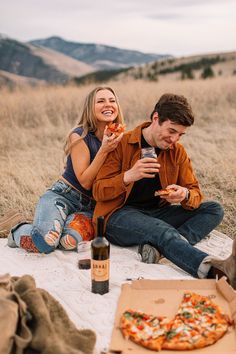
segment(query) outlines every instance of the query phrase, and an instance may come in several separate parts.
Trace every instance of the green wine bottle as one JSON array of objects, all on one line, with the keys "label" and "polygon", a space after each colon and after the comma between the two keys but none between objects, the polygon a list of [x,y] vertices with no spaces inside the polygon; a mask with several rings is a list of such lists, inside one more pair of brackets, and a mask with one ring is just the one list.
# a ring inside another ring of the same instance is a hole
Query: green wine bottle
[{"label": "green wine bottle", "polygon": [[109,291],[109,283],[110,253],[110,244],[106,239],[104,235],[104,217],[100,216],[97,220],[97,236],[91,243],[91,270],[92,288],[92,292],[103,295]]}]

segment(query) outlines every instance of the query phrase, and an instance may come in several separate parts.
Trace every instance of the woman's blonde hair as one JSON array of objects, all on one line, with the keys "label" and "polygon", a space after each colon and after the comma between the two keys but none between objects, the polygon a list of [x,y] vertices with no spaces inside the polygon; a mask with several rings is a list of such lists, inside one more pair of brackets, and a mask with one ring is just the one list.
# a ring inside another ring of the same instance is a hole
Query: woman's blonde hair
[{"label": "woman's blonde hair", "polygon": [[[97,121],[95,113],[95,100],[97,92],[101,91],[102,90],[109,90],[115,97],[117,103],[118,109],[118,114],[115,120],[113,121],[115,122],[123,124],[124,121],[122,111],[119,102],[118,98],[115,92],[112,88],[105,86],[99,86],[92,90],[87,96],[85,100],[81,116],[76,126],[72,128],[72,129],[69,133],[66,139],[64,150],[65,154],[67,155],[69,154],[72,147],[90,132],[95,132],[97,129]],[[70,141],[70,137],[76,127],[82,127],[83,129],[83,134],[75,142],[71,143]]]}]

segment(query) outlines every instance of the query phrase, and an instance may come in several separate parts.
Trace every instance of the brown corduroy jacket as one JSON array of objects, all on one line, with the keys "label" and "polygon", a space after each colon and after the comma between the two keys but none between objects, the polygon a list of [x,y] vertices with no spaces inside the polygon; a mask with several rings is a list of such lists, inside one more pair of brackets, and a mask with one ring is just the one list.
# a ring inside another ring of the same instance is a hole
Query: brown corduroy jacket
[{"label": "brown corduroy jacket", "polygon": [[[126,186],[123,181],[124,177],[124,172],[130,169],[141,156],[141,133],[143,128],[151,124],[150,122],[145,122],[133,130],[126,133],[115,150],[109,153],[97,176],[93,186],[93,195],[97,203],[95,208],[93,220],[95,224],[98,216],[104,216],[106,222],[111,214],[116,210],[123,207],[132,189],[134,182]],[[189,199],[181,202],[183,208],[191,210],[199,207],[203,197],[199,187],[199,184],[193,172],[191,162],[182,144],[176,143],[170,149],[161,151],[158,157],[158,161],[161,166],[159,173],[161,186],[165,189],[168,185],[175,184],[188,188],[189,192]],[[161,206],[169,203],[163,200]]]}]

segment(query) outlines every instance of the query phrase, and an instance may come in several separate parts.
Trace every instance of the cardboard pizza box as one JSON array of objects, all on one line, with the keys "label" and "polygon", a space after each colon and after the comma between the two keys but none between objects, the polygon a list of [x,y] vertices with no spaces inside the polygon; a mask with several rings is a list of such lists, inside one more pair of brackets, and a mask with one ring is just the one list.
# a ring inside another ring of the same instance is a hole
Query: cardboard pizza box
[{"label": "cardboard pizza box", "polygon": [[[160,316],[166,316],[171,319],[176,313],[185,291],[192,291],[210,298],[223,309],[224,313],[228,314],[236,325],[236,293],[230,285],[226,281],[225,277],[218,281],[205,279],[199,280],[137,280],[130,283],[123,284],[118,302],[109,353],[114,354],[151,354],[154,352],[134,343],[130,340],[124,338],[119,328],[120,319],[123,312],[129,308]],[[191,350],[197,354],[221,354],[225,353],[230,354],[236,353],[236,327],[231,326],[226,334],[217,342],[204,348]],[[184,351],[162,350],[161,353],[186,353],[191,351]]]}]

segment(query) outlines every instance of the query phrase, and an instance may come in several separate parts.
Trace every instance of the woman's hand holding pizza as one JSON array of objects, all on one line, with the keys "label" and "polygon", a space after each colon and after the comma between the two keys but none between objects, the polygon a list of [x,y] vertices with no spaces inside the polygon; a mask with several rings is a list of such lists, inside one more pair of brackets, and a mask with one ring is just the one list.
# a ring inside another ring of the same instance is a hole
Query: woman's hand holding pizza
[{"label": "woman's hand holding pizza", "polygon": [[107,126],[105,128],[102,142],[101,149],[104,153],[108,153],[114,150],[117,146],[121,140],[124,134],[122,131],[119,135],[113,134],[115,133],[111,134],[110,133]]}]

